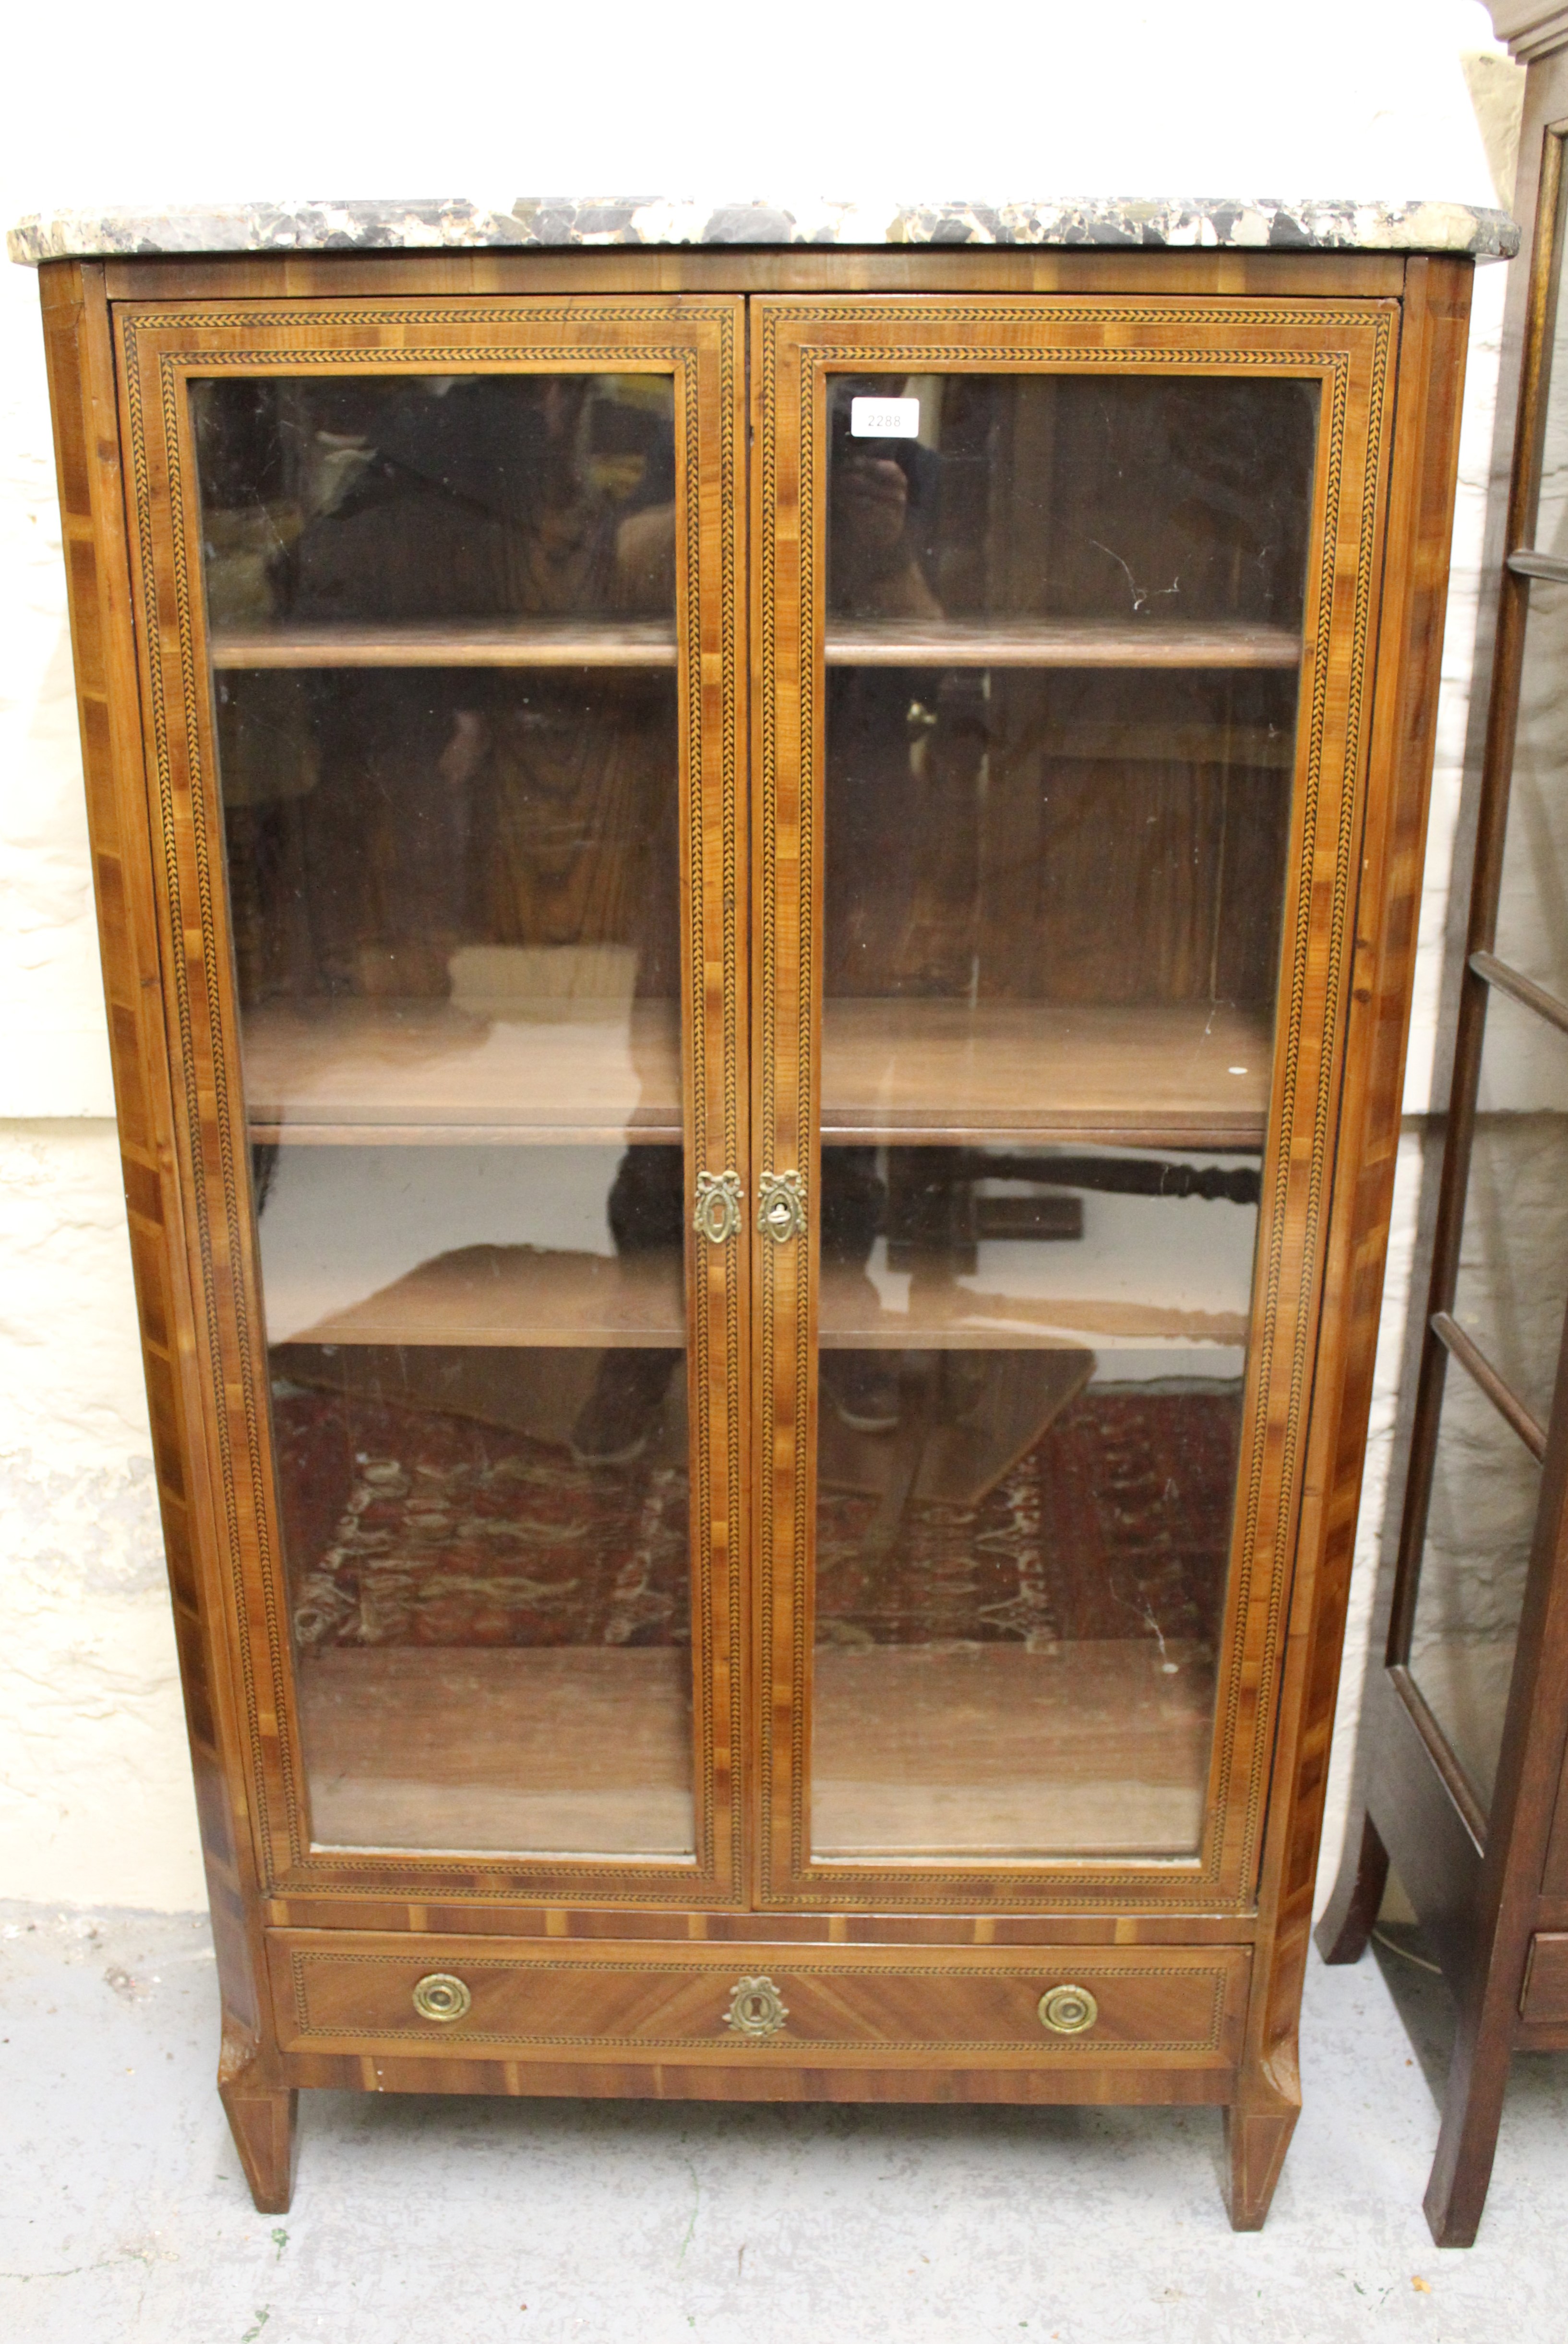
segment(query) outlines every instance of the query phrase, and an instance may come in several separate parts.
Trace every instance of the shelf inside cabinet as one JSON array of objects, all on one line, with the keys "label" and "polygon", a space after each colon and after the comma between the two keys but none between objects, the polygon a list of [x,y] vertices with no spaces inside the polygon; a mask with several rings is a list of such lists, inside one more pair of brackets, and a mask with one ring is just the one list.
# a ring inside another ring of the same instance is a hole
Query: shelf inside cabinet
[{"label": "shelf inside cabinet", "polygon": [[1256,1009],[1203,1004],[1113,1005],[922,998],[842,998],[824,1005],[821,1124],[824,1142],[905,1144],[1071,1138],[1187,1148],[1258,1147],[1264,1137],[1271,1066],[1268,1018]]},{"label": "shelf inside cabinet", "polygon": [[1245,1342],[1249,1321],[1245,1308],[1201,1309],[1176,1291],[1146,1295],[1080,1295],[1070,1288],[1045,1294],[986,1291],[984,1267],[975,1278],[962,1282],[937,1270],[898,1281],[892,1299],[885,1298],[873,1276],[830,1261],[822,1266],[819,1307],[819,1340],[822,1349],[1007,1350],[1118,1348],[1148,1342],[1239,1346]]},{"label": "shelf inside cabinet", "polygon": [[591,1853],[605,1849],[628,1857],[689,1856],[693,1843],[691,1774],[691,1658],[684,1647],[639,1648],[344,1647],[306,1656],[298,1669],[301,1723],[310,1768],[312,1837],[319,1844]]},{"label": "shelf inside cabinet", "polygon": [[[916,998],[832,999],[824,1005],[822,1085],[823,1137],[827,1143],[897,1144],[1075,1139],[1195,1148],[1259,1146],[1266,1120],[1270,1060],[1268,1021],[1259,1010],[1198,1004],[1124,1006]],[[493,1017],[442,1001],[347,1000],[261,1006],[245,1018],[245,1067],[252,1139],[296,1144],[506,1144],[638,1141],[678,1144],[681,1138],[679,1017],[673,1002],[511,1001]]]},{"label": "shelf inside cabinet", "polygon": [[[1290,629],[1249,621],[1173,622],[1059,619],[953,619],[930,620],[828,619],[824,652],[828,666],[973,668],[1293,669],[1300,662],[1301,638]],[[501,617],[486,620],[276,621],[215,627],[209,642],[212,665],[220,670],[470,667],[673,669],[678,659],[674,625],[663,620]]]},{"label": "shelf inside cabinet", "polygon": [[1243,621],[1216,621],[1198,623],[1037,618],[896,620],[829,618],[824,628],[824,655],[828,666],[973,668],[1295,669],[1300,662],[1301,637],[1290,629]]},{"label": "shelf inside cabinet", "polygon": [[466,667],[673,669],[678,659],[673,621],[508,617],[498,619],[414,621],[280,621],[215,628],[209,643],[212,665],[221,670]]},{"label": "shelf inside cabinet", "polygon": [[[544,1250],[527,1245],[477,1244],[438,1255],[359,1300],[334,1302],[346,1267],[341,1248],[321,1267],[274,1213],[261,1226],[271,1342],[388,1346],[680,1348],[685,1340],[682,1256],[674,1247],[611,1255]],[[1070,1349],[1148,1341],[1239,1345],[1247,1333],[1245,1310],[1198,1310],[1181,1295],[1007,1294],[936,1276],[895,1280],[885,1292],[866,1270],[828,1261],[821,1269],[818,1336],[823,1349]]]},{"label": "shelf inside cabinet", "polygon": [[[820,1861],[1037,1859],[1049,1855],[1176,1855],[1197,1849],[1214,1682],[1212,1659],[1194,1645],[1151,1640],[1062,1642],[1045,1653],[1007,1642],[955,1649],[914,1645],[817,1650],[814,1657],[815,1728],[812,1775],[813,1851]],[[976,1716],[988,1720],[984,1735],[975,1733]]]},{"label": "shelf inside cabinet", "polygon": [[[294,1256],[286,1231],[270,1232],[264,1216],[263,1235],[269,1340],[341,1345],[436,1345],[456,1347],[590,1347],[678,1348],[685,1342],[682,1257],[674,1248],[641,1250],[620,1256],[541,1249],[529,1245],[475,1244],[438,1255],[359,1301],[333,1305],[326,1300],[325,1280],[304,1255]],[[340,1255],[327,1275],[341,1272]]]},{"label": "shelf inside cabinet", "polygon": [[430,1000],[332,1000],[258,1007],[244,1018],[245,1074],[252,1140],[311,1144],[504,1144],[640,1141],[678,1144],[683,1137],[678,1005],[664,1000],[510,999],[488,1015],[479,1008]]}]

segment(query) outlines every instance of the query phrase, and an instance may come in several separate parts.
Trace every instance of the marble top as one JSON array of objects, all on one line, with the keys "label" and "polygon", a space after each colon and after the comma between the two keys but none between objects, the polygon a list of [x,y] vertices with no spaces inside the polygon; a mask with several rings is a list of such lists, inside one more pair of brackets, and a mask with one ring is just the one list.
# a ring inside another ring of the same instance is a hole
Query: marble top
[{"label": "marble top", "polygon": [[1519,249],[1519,229],[1505,213],[1457,203],[1258,198],[1054,198],[987,204],[806,200],[714,202],[674,197],[530,198],[492,209],[466,199],[310,201],[50,212],[25,217],[8,235],[10,258],[25,265],[54,258],[339,250],[640,246],[1076,246],[1340,251],[1408,251],[1509,258]]}]

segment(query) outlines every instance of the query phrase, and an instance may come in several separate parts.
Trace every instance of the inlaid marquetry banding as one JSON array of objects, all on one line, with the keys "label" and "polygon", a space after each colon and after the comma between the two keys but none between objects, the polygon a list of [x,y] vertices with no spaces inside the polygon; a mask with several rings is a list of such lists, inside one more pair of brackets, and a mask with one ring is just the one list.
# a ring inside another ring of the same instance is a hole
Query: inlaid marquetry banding
[{"label": "inlaid marquetry banding", "polygon": [[[1234,1627],[1216,1709],[1215,1784],[1203,1847],[1195,1860],[952,1867],[814,1865],[809,1850],[807,1731],[814,1526],[803,1440],[810,1366],[805,1258],[795,1265],[795,1459],[792,1551],[782,1553],[773,1509],[764,1500],[759,1526],[758,1600],[764,1652],[775,1651],[781,1571],[786,1575],[792,1635],[787,1873],[776,1874],[772,1828],[764,1827],[761,1854],[765,1900],[822,1906],[886,1900],[905,1908],[948,1904],[1154,1907],[1193,1895],[1234,1909],[1249,1902],[1260,1832],[1320,1287],[1328,1155],[1342,1051],[1348,975],[1347,922],[1364,805],[1364,700],[1382,499],[1391,305],[1047,300],[781,301],[760,304],[763,498],[761,506],[762,866],[761,1161],[771,1168],[777,1113],[781,924],[789,921],[799,967],[793,1116],[803,1147],[813,1127],[814,798],[824,764],[817,694],[821,592],[814,567],[823,522],[815,457],[827,369],[990,372],[1026,362],[1047,371],[1293,375],[1320,380],[1317,571],[1308,582],[1307,694],[1297,716],[1300,848],[1289,899],[1276,1051],[1285,1060],[1281,1095],[1267,1146],[1259,1290],[1249,1360],[1249,1406],[1226,1611]],[[789,593],[798,616],[800,898],[780,904],[776,836],[781,772],[776,715],[784,575],[775,515],[781,429],[789,397],[780,345],[784,336],[800,373],[792,405],[800,512]],[[779,1382],[774,1296],[791,1268],[765,1248],[760,1270],[763,1453],[772,1457]],[[1363,402],[1356,428],[1357,541],[1353,609],[1347,619],[1335,603],[1352,394]],[[764,1704],[761,1778],[770,1816],[777,1796],[778,1749],[772,1706]],[[1267,1614],[1250,1658],[1241,1650],[1259,1568],[1268,1571]],[[1292,1317],[1281,1403],[1275,1327],[1287,1295]],[[1330,666],[1343,685],[1331,770],[1327,773]],[[1302,1040],[1320,1044],[1310,1095],[1299,1095]],[[1244,1681],[1254,1685],[1246,1769],[1239,1770]],[[1129,329],[1115,344],[1072,338],[1092,325]],[[1141,337],[1201,328],[1203,336],[1168,344]],[[1309,1035],[1309,969],[1322,1007]],[[1323,836],[1325,783],[1334,798],[1333,834]],[[1332,855],[1327,917],[1322,914],[1322,862]],[[1224,338],[1237,329],[1269,335],[1270,344]],[[960,328],[986,328],[986,338],[944,338]]]},{"label": "inlaid marquetry banding", "polygon": [[[1050,2035],[1038,2027],[1034,2000],[1050,1978],[1037,1962],[957,1971],[933,1964],[880,1965],[862,1981],[895,1980],[947,1987],[1005,1981],[1027,1987],[1017,2035],[982,2038],[907,2035],[830,2036],[792,2034],[786,2025],[738,2040],[723,2021],[733,1993],[717,1968],[703,1974],[678,1961],[607,1959],[530,1963],[463,1957],[465,1978],[486,1973],[512,1976],[600,1975],[712,1981],[714,2017],[707,2032],[663,2036],[640,2033],[545,2033],[462,2027],[461,2044],[533,2048],[624,2049],[628,2053],[705,2050],[733,2046],[740,2058],[823,2052],[875,2057],[932,2053],[989,2055],[1034,2051],[1042,2056],[1069,2056],[1081,2060],[1148,2054],[1213,2055],[1223,2046],[1230,1973],[1219,1965],[1074,1963],[1074,1979],[1110,1985],[1176,1979],[1209,1987],[1207,2025],[1189,2035],[1156,2039],[1134,2034],[1118,2039],[1095,2033]],[[367,2023],[360,2026],[312,2023],[309,1999],[309,1972],[319,1968],[410,1973],[408,1955],[294,1949],[289,1954],[289,1971],[297,2035],[301,2041],[341,2039],[361,2034],[369,2040],[430,2042],[430,2026]],[[786,2000],[793,1980],[845,1980],[845,1965],[794,1961],[771,1970],[765,1983]]]},{"label": "inlaid marquetry banding", "polygon": [[[200,752],[208,691],[197,611],[198,586],[189,574],[185,386],[191,376],[221,373],[666,369],[675,378],[687,562],[679,580],[677,617],[689,882],[685,984],[693,1076],[687,1145],[693,1168],[734,1162],[744,1148],[739,1090],[738,767],[738,603],[734,409],[738,306],[731,300],[560,300],[521,297],[487,301],[220,305],[122,310],[118,320],[143,608],[170,984],[177,1026],[176,1086],[187,1155],[228,1574],[241,1632],[238,1646],[258,1850],[268,1892],[332,1881],[388,1888],[389,1872],[416,1874],[420,1894],[458,1894],[480,1903],[515,1900],[520,1870],[561,1876],[577,1900],[684,1902],[722,1892],[716,1837],[715,1608],[713,1579],[714,1438],[708,1288],[699,1285],[691,1311],[696,1862],[672,1868],[543,1859],[531,1863],[311,1850],[289,1720],[294,1703],[264,1399],[256,1383],[260,1318],[251,1293],[249,1186],[236,1148],[238,1036],[220,1030],[221,969],[228,945],[223,884],[211,867],[215,790]],[[724,1269],[724,1613],[732,1641],[740,1612],[740,1264]],[[722,1032],[710,1037],[704,923],[711,734],[704,706],[704,635],[718,648],[723,987]],[[711,598],[699,589],[703,519],[700,374],[711,369],[721,559]],[[730,1795],[723,1877],[737,1894],[742,1870],[742,1816]],[[726,1723],[732,1753],[742,1747],[741,1672],[730,1655]],[[721,1053],[722,1130],[710,1130],[708,1087],[713,1050]],[[463,340],[462,327],[512,328],[506,342]],[[190,858],[181,854],[181,784],[189,798]],[[172,706],[167,680],[169,646],[177,646],[177,692]],[[216,1116],[203,1122],[202,1068],[211,1081]],[[160,548],[171,557],[168,588],[160,581]],[[257,1547],[254,1577],[246,1570],[246,1539]]]}]

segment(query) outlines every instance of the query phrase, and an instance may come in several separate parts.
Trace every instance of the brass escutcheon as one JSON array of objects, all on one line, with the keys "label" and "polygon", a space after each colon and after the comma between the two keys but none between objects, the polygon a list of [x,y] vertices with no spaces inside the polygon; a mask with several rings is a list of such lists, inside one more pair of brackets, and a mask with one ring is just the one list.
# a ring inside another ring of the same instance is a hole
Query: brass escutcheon
[{"label": "brass escutcheon", "polygon": [[724,2025],[747,2036],[763,2036],[779,2030],[789,2016],[777,1986],[768,1976],[741,1977],[732,1991],[730,2008],[724,2018]]},{"label": "brass escutcheon", "polygon": [[805,1200],[798,1172],[792,1170],[777,1174],[764,1174],[760,1179],[757,1226],[759,1230],[782,1245],[806,1232]]},{"label": "brass escutcheon", "polygon": [[723,1174],[699,1173],[696,1178],[694,1224],[697,1233],[714,1245],[722,1245],[738,1234],[742,1227],[744,1191],[738,1172],[727,1169]]},{"label": "brass escutcheon", "polygon": [[1095,1996],[1088,1989],[1074,1984],[1063,1984],[1049,1990],[1040,1999],[1037,2011],[1042,2026],[1048,2030],[1063,2034],[1079,2034],[1092,2027],[1098,2017],[1098,2006]]},{"label": "brass escutcheon", "polygon": [[461,1978],[447,1974],[433,1974],[421,1978],[413,1989],[413,2005],[419,2016],[432,2021],[449,2023],[460,2019],[471,2007],[471,1995]]}]

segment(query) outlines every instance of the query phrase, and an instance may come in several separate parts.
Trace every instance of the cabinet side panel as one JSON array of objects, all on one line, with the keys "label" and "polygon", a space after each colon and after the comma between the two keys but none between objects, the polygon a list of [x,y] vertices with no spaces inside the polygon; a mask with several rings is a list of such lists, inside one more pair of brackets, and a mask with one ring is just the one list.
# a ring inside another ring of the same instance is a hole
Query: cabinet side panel
[{"label": "cabinet side panel", "polygon": [[1366,1438],[1398,1138],[1436,717],[1470,300],[1470,266],[1419,258],[1409,263],[1389,477],[1389,510],[1372,711],[1371,780],[1359,892],[1346,1064],[1336,1147],[1328,1291],[1334,1299],[1314,1393],[1303,1522],[1290,1613],[1285,1685],[1260,1892],[1263,1940],[1249,2023],[1247,2064],[1290,2095],[1297,2093],[1295,2038],[1309,1932]]},{"label": "cabinet side panel", "polygon": [[267,2024],[265,1972],[258,1958],[248,1824],[222,1654],[226,1647],[222,1598],[208,1574],[199,1405],[192,1387],[194,1353],[161,1015],[159,967],[109,320],[100,268],[60,262],[40,271],[89,830],[131,1254],[137,1291],[152,1440],[204,1853],[231,2060],[253,2057]]}]

